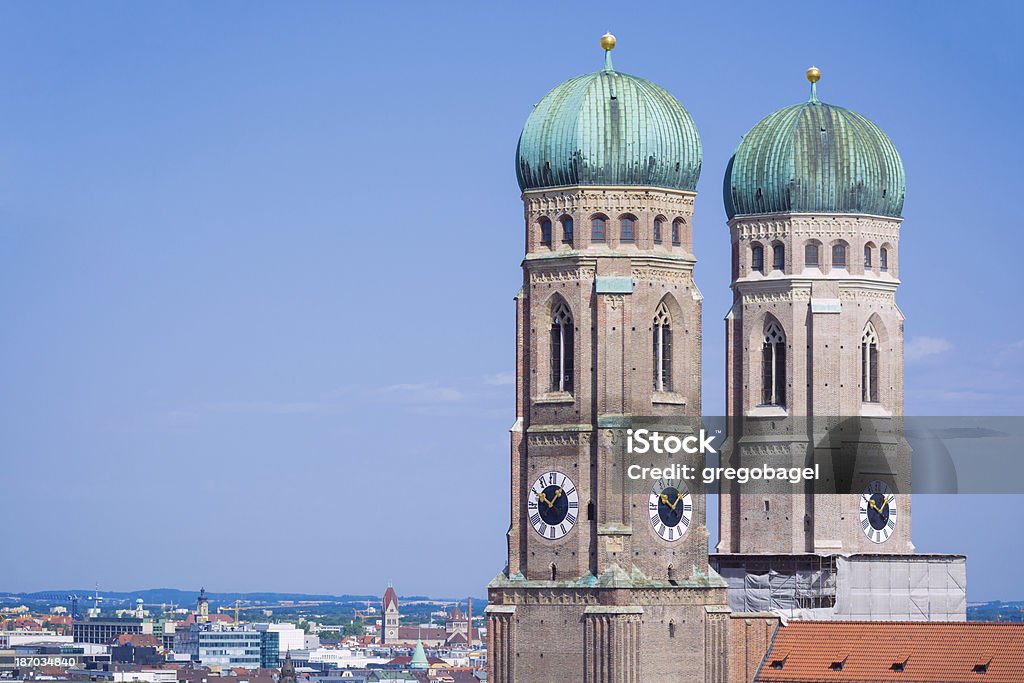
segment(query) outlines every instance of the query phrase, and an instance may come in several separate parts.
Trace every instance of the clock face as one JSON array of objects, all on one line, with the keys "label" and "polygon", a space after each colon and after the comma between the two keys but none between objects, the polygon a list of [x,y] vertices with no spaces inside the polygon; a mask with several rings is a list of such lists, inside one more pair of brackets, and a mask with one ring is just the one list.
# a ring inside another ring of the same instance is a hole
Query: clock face
[{"label": "clock face", "polygon": [[551,471],[540,475],[533,485],[528,496],[527,505],[530,523],[537,533],[549,540],[556,540],[565,536],[576,523],[579,512],[579,504],[578,493],[574,484],[568,476],[558,471]]},{"label": "clock face", "polygon": [[649,498],[649,506],[648,513],[651,524],[656,533],[666,541],[677,541],[684,536],[691,522],[693,510],[692,498],[685,483],[681,480],[662,479],[658,481],[652,489]]},{"label": "clock face", "polygon": [[874,480],[869,483],[862,493],[859,509],[859,517],[862,530],[869,540],[875,543],[883,543],[888,540],[896,528],[897,518],[897,509],[895,496],[885,482]]}]

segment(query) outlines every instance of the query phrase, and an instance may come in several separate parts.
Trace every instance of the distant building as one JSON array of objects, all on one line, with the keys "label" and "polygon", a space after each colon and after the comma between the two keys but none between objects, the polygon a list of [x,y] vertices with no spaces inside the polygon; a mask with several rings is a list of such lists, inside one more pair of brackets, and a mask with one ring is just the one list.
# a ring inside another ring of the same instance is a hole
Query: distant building
[{"label": "distant building", "polygon": [[130,634],[120,635],[110,649],[111,660],[117,663],[150,666],[162,664],[164,660],[162,652],[163,648],[159,639],[149,634],[134,635]]},{"label": "distant building", "polygon": [[280,632],[273,630],[260,630],[257,624],[257,631],[260,635],[261,641],[260,666],[263,668],[276,668],[280,662]]},{"label": "distant building", "polygon": [[73,641],[77,643],[90,643],[104,645],[109,644],[122,634],[143,634],[143,620],[135,618],[108,618],[96,617],[74,622],[72,627]]},{"label": "distant building", "polygon": [[282,666],[279,678],[278,679],[278,683],[296,683],[297,677],[290,653],[286,653],[285,660]]},{"label": "distant building", "polygon": [[211,669],[235,668],[256,669],[261,666],[261,657],[263,646],[260,633],[254,630],[234,629],[215,623],[196,623],[176,633],[175,648],[176,653],[188,656],[191,660]]},{"label": "distant building", "polygon": [[[310,649],[306,644],[306,634],[302,629],[298,628],[292,623],[282,622],[284,623],[257,623],[252,626],[258,633],[265,634],[265,641],[269,649],[271,641],[274,641],[277,649],[273,654],[273,664],[267,663],[263,665],[268,668],[277,668],[283,655],[289,652]],[[268,663],[270,653],[268,649]]]},{"label": "distant building", "polygon": [[398,599],[393,587],[389,585],[385,592],[382,602],[382,609],[383,619],[381,633],[381,643],[388,644],[392,644],[398,641],[399,637],[398,633],[400,618]]},{"label": "distant building", "polygon": [[137,681],[143,683],[177,683],[177,671],[172,669],[165,670],[159,669],[153,670],[127,671],[118,671],[113,673],[112,680],[116,683],[124,683]]},{"label": "distant building", "polygon": [[467,618],[457,603],[448,614],[445,627],[447,639],[450,642],[454,636],[462,635],[462,642],[466,642],[468,633],[469,623]]},{"label": "distant building", "polygon": [[21,645],[46,644],[51,644],[60,643],[69,644],[73,642],[73,637],[65,635],[59,635],[53,631],[6,631],[0,632],[0,649],[4,649]]},{"label": "distant building", "polygon": [[3,672],[17,671],[22,677],[31,671],[52,667],[62,669],[60,670],[95,668],[109,664],[111,658],[106,654],[87,653],[86,648],[65,644],[56,645],[26,645],[0,649],[0,678],[6,678]]},{"label": "distant building", "polygon": [[206,596],[204,587],[202,587],[197,601],[196,614],[196,623],[205,623],[209,621],[209,602]]}]

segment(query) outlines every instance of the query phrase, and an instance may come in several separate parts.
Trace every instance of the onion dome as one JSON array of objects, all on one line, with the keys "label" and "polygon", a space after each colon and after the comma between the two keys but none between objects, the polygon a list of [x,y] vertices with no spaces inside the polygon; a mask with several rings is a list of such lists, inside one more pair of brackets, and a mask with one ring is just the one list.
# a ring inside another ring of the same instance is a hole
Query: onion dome
[{"label": "onion dome", "polygon": [[519,140],[516,155],[517,178],[522,191],[561,186],[647,186],[695,191],[701,168],[701,145],[695,124],[683,105],[664,89],[644,79],[613,70],[610,53],[616,43],[614,37],[607,33],[600,42],[605,50],[605,66],[603,70],[569,79],[548,92],[529,116]]},{"label": "onion dome", "polygon": [[813,67],[806,72],[812,88],[809,101],[778,110],[758,122],[743,138],[727,167],[724,183],[724,201],[728,217],[786,212],[801,213],[848,213],[900,217],[905,197],[905,173],[901,158],[889,137],[873,122],[856,112],[820,101],[815,90],[821,71]]}]

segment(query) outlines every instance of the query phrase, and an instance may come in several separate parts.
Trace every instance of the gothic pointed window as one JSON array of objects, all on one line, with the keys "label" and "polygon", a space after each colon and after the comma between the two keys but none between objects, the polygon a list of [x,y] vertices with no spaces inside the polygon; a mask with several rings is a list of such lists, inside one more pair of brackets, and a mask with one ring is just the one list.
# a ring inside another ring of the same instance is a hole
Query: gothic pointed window
[{"label": "gothic pointed window", "polygon": [[681,239],[682,225],[683,221],[680,219],[678,219],[673,222],[671,232],[671,240],[673,245],[681,245]]},{"label": "gothic pointed window", "polygon": [[550,392],[573,392],[573,364],[574,366],[573,320],[565,302],[556,305],[553,311],[552,320],[550,345],[551,359],[551,373]]},{"label": "gothic pointed window", "polygon": [[541,244],[551,244],[552,238],[552,225],[550,220],[546,218],[542,218],[540,222],[541,232]]},{"label": "gothic pointed window", "polygon": [[653,387],[655,391],[665,392],[672,391],[672,359],[671,355],[672,339],[671,318],[667,307],[663,301],[657,308],[653,322]]},{"label": "gothic pointed window", "polygon": [[870,270],[873,268],[872,249],[871,245],[864,245],[864,266],[865,270]]},{"label": "gothic pointed window", "polygon": [[751,248],[751,267],[752,271],[763,272],[764,268],[764,250],[761,244],[754,244]]},{"label": "gothic pointed window", "polygon": [[655,219],[653,227],[653,240],[655,244],[662,244],[662,237],[663,221],[660,219]]},{"label": "gothic pointed window", "polygon": [[810,243],[805,246],[805,255],[804,259],[805,263],[805,267],[811,268],[815,268],[819,267],[819,245],[816,243]]},{"label": "gothic pointed window", "polygon": [[879,396],[878,385],[879,381],[878,354],[878,336],[872,324],[869,322],[863,331],[861,347],[862,393],[862,402],[879,403]]},{"label": "gothic pointed window", "polygon": [[888,249],[884,247],[880,249],[879,260],[880,270],[884,272],[888,271]]},{"label": "gothic pointed window", "polygon": [[620,242],[627,243],[631,243],[634,241],[635,223],[634,219],[629,216],[625,216],[620,219],[621,228],[620,237]]},{"label": "gothic pointed window", "polygon": [[777,270],[781,271],[784,270],[785,264],[785,247],[781,244],[777,244],[773,246],[773,270]]},{"label": "gothic pointed window", "polygon": [[605,237],[606,220],[602,217],[594,217],[592,220],[592,241],[604,241]]},{"label": "gothic pointed window", "polygon": [[780,325],[773,320],[766,328],[762,349],[762,405],[785,406],[786,402],[786,346],[784,333]]},{"label": "gothic pointed window", "polygon": [[572,245],[573,241],[573,218],[566,216],[561,220],[563,231],[563,243]]}]

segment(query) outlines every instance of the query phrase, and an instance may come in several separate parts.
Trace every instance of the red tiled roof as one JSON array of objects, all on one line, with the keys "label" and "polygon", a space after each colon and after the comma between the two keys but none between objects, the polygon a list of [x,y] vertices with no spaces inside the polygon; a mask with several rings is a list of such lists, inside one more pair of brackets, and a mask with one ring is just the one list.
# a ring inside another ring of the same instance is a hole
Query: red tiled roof
[{"label": "red tiled roof", "polygon": [[398,638],[401,640],[414,640],[418,639],[427,640],[444,640],[447,636],[446,628],[441,627],[398,626]]},{"label": "red tiled roof", "polygon": [[156,648],[160,647],[160,643],[154,635],[148,634],[120,634],[116,637],[115,644],[123,646],[129,644],[139,647],[152,647]]},{"label": "red tiled roof", "polygon": [[779,628],[757,676],[756,683],[850,682],[895,683],[944,683],[950,681],[976,681],[980,683],[1019,683],[1024,680],[1024,623],[966,622],[795,622]]},{"label": "red tiled roof", "polygon": [[398,602],[397,595],[392,586],[388,586],[384,594],[382,602],[382,611],[386,611],[390,603],[393,601],[397,608]]}]

